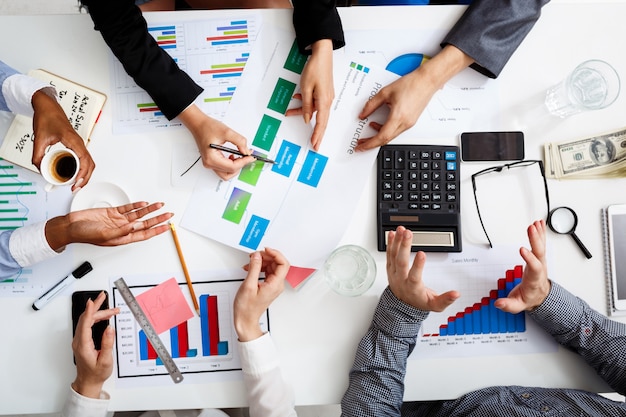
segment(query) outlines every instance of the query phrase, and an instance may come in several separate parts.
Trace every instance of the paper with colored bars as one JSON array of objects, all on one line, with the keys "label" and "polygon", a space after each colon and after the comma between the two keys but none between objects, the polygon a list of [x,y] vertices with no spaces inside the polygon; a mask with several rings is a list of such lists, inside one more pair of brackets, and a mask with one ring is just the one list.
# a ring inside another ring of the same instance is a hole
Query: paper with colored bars
[{"label": "paper with colored bars", "polygon": [[[193,305],[185,280],[170,278],[172,274],[163,273],[128,276],[123,278],[155,328],[159,326],[159,336],[188,383],[205,383],[241,379],[241,363],[236,345],[237,338],[232,321],[232,304],[242,281],[242,272],[238,270],[226,271],[195,271],[193,275],[197,281],[193,283],[200,307],[200,315],[193,314],[189,306]],[[116,341],[117,383],[122,386],[131,387],[139,385],[171,385],[171,379],[148,339],[128,308],[116,287],[112,286],[113,306],[120,308],[120,313],[115,317]],[[268,311],[260,319],[260,325],[264,332],[269,330]],[[170,319],[164,316],[172,312],[176,316]]]},{"label": "paper with colored bars", "polygon": [[313,125],[306,125],[301,116],[284,116],[287,108],[301,105],[291,97],[299,91],[298,84],[306,59],[297,49],[293,32],[263,28],[226,116],[225,123],[244,135],[253,150],[276,161],[274,165],[255,162],[245,167],[237,177],[229,181],[222,181],[215,175],[204,175],[198,180],[181,223],[182,227],[247,252],[270,247],[281,250],[292,265],[313,270],[320,267],[324,260],[337,245],[350,222],[377,155],[377,149],[366,152],[353,152],[359,137],[371,137],[376,133],[368,124],[371,120],[384,121],[383,109],[368,120],[359,120],[358,114],[370,96],[396,77],[381,69],[363,66],[345,56],[341,50],[335,52],[333,66],[336,98],[332,105],[328,127],[318,153],[310,145]]},{"label": "paper with colored bars", "polygon": [[[46,183],[39,173],[35,173],[5,160],[0,159],[0,232],[6,232],[26,226],[33,225],[59,215],[64,215],[68,212],[72,196],[70,187],[59,187],[48,194],[44,188]],[[60,254],[44,261],[21,269],[14,275],[0,279],[0,297],[39,297],[60,279],[70,273],[76,266],[73,261],[74,249],[71,244]],[[65,294],[71,293],[69,288]]]},{"label": "paper with colored bars", "polygon": [[[170,55],[181,69],[187,73],[204,90],[194,102],[204,113],[219,120],[223,117],[241,77],[262,21],[261,16],[258,12],[244,11],[229,17],[218,17],[196,21],[161,20],[161,16],[148,16],[148,31],[154,38],[158,45]],[[176,118],[169,122],[150,96],[129,77],[121,64],[111,52],[110,57],[114,101],[113,130],[116,134],[136,133],[175,128],[180,128],[183,124]]]},{"label": "paper with colored bars", "polygon": [[436,358],[507,355],[549,352],[557,351],[557,345],[547,333],[523,313],[516,314],[506,313],[496,308],[493,304],[496,299],[505,297],[521,280],[523,269],[523,261],[519,253],[519,246],[502,245],[496,246],[492,249],[467,245],[462,253],[444,255],[430,254],[423,273],[424,284],[439,294],[452,290],[460,291],[460,297],[443,312],[431,312],[422,325],[415,349],[409,358],[416,360],[428,360]]}]

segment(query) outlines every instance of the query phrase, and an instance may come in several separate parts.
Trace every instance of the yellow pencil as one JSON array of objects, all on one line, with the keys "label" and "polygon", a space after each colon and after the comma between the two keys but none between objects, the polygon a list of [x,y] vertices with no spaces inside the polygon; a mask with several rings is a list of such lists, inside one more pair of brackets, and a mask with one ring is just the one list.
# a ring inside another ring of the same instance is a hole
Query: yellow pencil
[{"label": "yellow pencil", "polygon": [[182,267],[193,302],[196,311],[199,316],[200,312],[198,302],[195,294],[187,267],[184,258],[177,234],[174,224],[170,222],[169,224],[171,230],[175,245]]}]

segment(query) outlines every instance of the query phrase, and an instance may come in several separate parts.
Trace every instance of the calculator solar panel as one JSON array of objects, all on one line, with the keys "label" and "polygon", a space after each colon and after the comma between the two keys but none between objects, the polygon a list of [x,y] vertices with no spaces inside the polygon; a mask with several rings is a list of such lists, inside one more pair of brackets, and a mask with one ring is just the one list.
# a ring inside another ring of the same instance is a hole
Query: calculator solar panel
[{"label": "calculator solar panel", "polygon": [[387,233],[401,224],[413,232],[412,251],[447,252],[461,252],[462,246],[460,216],[460,157],[459,146],[422,145],[387,145],[380,148],[377,163],[377,215],[378,251],[386,251]]}]

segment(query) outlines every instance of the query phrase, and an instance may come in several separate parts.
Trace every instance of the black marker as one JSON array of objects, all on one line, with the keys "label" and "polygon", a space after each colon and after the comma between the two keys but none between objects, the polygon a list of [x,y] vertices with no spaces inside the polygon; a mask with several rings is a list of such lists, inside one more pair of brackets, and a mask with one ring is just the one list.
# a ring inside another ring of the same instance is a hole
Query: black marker
[{"label": "black marker", "polygon": [[37,311],[44,307],[52,298],[58,294],[64,289],[76,281],[76,280],[81,278],[91,271],[93,270],[92,265],[88,262],[84,262],[69,275],[64,278],[41,296],[32,304],[32,308]]}]

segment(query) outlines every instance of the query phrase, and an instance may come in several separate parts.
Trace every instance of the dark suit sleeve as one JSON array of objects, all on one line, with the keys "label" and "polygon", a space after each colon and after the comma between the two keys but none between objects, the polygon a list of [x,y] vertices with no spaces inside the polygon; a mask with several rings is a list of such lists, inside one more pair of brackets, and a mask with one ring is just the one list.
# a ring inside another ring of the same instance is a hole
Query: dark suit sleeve
[{"label": "dark suit sleeve", "polygon": [[143,17],[140,9],[136,7],[133,0],[83,0],[95,25],[95,29],[100,31],[101,35],[116,57],[120,60],[126,71],[135,81],[142,88],[149,94],[166,117],[171,120],[188,107],[203,90],[185,72],[181,70],[170,56],[162,49],[158,45],[147,29],[147,23]]},{"label": "dark suit sleeve", "polygon": [[448,44],[454,45],[472,58],[476,62],[471,67],[489,77],[496,78],[515,51],[540,17],[541,9],[549,0],[474,0],[442,42],[442,47]]},{"label": "dark suit sleeve", "polygon": [[331,39],[333,42],[333,48],[338,49],[345,45],[343,30],[340,18],[336,8],[336,0],[292,0],[294,8],[293,17],[293,22],[296,33],[297,42],[301,53],[306,54],[310,54],[312,50],[306,48],[315,42],[322,39]]}]

